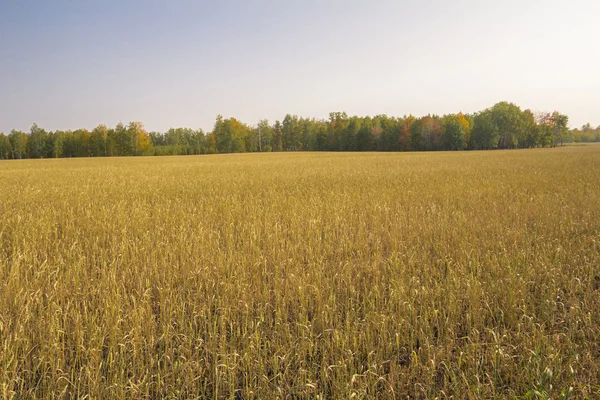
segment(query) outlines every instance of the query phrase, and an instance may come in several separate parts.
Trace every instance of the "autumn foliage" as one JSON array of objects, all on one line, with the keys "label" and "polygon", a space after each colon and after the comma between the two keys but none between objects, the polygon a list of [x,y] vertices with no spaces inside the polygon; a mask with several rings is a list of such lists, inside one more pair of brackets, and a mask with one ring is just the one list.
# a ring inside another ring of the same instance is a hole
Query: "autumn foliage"
[{"label": "autumn foliage", "polygon": [[555,111],[551,113],[534,113],[530,110],[523,110],[513,103],[501,102],[492,107],[473,114],[428,115],[418,118],[414,116],[392,117],[385,115],[370,117],[349,116],[344,112],[332,112],[326,120],[288,115],[272,124],[263,119],[254,127],[235,119],[218,116],[211,132],[186,128],[172,128],[165,132],[147,132],[140,122],[132,122],[126,126],[120,123],[113,129],[100,124],[90,132],[86,129],[48,132],[34,124],[29,133],[14,130],[8,135],[0,134],[0,159],[158,155],[178,155],[278,151],[425,151],[499,149],[551,147],[570,142],[585,142],[600,141],[600,127],[593,129],[589,124],[580,129],[568,130],[568,116]]}]

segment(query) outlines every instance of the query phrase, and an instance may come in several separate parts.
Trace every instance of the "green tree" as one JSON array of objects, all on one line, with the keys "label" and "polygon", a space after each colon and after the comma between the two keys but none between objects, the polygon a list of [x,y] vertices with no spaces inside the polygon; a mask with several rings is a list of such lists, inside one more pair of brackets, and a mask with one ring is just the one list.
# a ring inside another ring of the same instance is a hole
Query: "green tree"
[{"label": "green tree", "polygon": [[90,134],[89,143],[89,153],[91,157],[108,156],[108,145],[107,141],[108,137],[108,129],[106,125],[101,124],[94,128]]},{"label": "green tree", "polygon": [[349,119],[345,141],[344,151],[357,151],[357,136],[360,131],[362,123],[362,119],[356,116],[354,116]]},{"label": "green tree", "polygon": [[476,114],[474,118],[472,132],[471,130],[470,147],[477,150],[486,149],[497,149],[500,136],[498,128],[494,120],[494,117],[490,109],[485,110]]},{"label": "green tree", "polygon": [[192,132],[192,135],[190,141],[190,146],[192,150],[191,154],[206,154],[208,151],[208,146],[209,148],[207,136],[201,128],[197,130]]},{"label": "green tree", "polygon": [[411,115],[400,118],[383,115],[368,117],[349,116],[344,112],[331,112],[328,119],[305,118],[287,113],[281,124],[278,120],[272,126],[265,120],[260,121],[256,127],[252,128],[234,118],[224,119],[220,114],[216,120],[213,131],[206,134],[201,130],[186,128],[172,128],[164,133],[157,132],[147,133],[141,122],[131,122],[126,126],[121,123],[110,129],[104,125],[99,125],[91,132],[84,130],[47,132],[34,123],[29,134],[14,130],[8,136],[0,135],[0,158],[21,158],[154,155],[176,155],[268,151],[411,151],[512,148],[520,148],[542,146],[554,146],[568,142],[585,142],[600,141],[600,127],[594,128],[588,123],[580,129],[568,130],[568,117],[558,112],[534,114],[529,110],[522,111],[517,105],[507,102],[500,102],[491,107],[475,114],[451,114],[440,118],[434,115],[428,115],[417,119]]},{"label": "green tree", "polygon": [[259,121],[257,125],[256,130],[255,128],[259,151],[271,151],[272,147],[273,135],[273,129],[269,124],[267,119]]},{"label": "green tree", "polygon": [[220,153],[235,153],[244,152],[246,148],[246,140],[250,130],[246,125],[241,123],[235,118],[224,119],[220,114],[217,118],[214,129],[217,151]]},{"label": "green tree", "polygon": [[568,134],[568,116],[560,113],[557,111],[552,112],[553,134],[554,132],[553,139],[553,146],[557,146],[558,144],[562,145],[564,141]]},{"label": "green tree", "polygon": [[21,131],[16,130],[12,130],[9,136],[10,144],[11,144],[12,156],[13,159],[20,159],[27,158],[27,149],[28,137],[26,133]]},{"label": "green tree", "polygon": [[442,146],[442,125],[437,117],[425,116],[412,123],[411,130],[411,146],[412,150],[422,151],[439,150]]},{"label": "green tree", "polygon": [[77,153],[76,144],[73,133],[72,131],[63,131],[62,134],[62,157],[66,157],[68,158],[72,157],[76,157]]},{"label": "green tree", "polygon": [[490,110],[494,126],[495,124],[498,134],[498,142],[497,147],[502,149],[509,148],[514,148],[519,146],[519,141],[525,136],[524,134],[522,112],[519,107],[512,103],[505,102],[501,102],[494,105]]},{"label": "green tree", "polygon": [[154,155],[154,150],[151,139],[148,133],[141,122],[130,122],[127,128],[127,137],[131,139],[131,142],[129,155],[144,156]]},{"label": "green tree", "polygon": [[328,150],[333,151],[344,151],[348,149],[348,127],[350,122],[348,116],[345,112],[332,112],[329,114],[328,137]]},{"label": "green tree", "polygon": [[165,135],[159,132],[154,132],[154,131],[149,133],[151,139],[154,147],[165,146],[166,144]]},{"label": "green tree", "polygon": [[373,135],[373,120],[369,117],[364,118],[358,131],[356,135],[356,150],[361,151],[373,151],[375,148],[375,141]]},{"label": "green tree", "polygon": [[457,115],[447,115],[442,119],[443,131],[442,139],[443,145],[444,150],[463,150],[466,145],[466,136],[465,127]]},{"label": "green tree", "polygon": [[282,122],[281,129],[283,139],[283,143],[284,151],[297,151],[302,150],[302,144],[301,140],[303,131],[301,122],[298,116],[294,115],[287,114]]},{"label": "green tree", "polygon": [[9,137],[4,134],[5,133],[0,133],[0,159],[6,159],[10,158],[12,152],[12,148],[11,143]]},{"label": "green tree", "polygon": [[225,124],[224,119],[222,115],[218,115],[216,119],[213,131],[216,141],[216,148],[217,152],[222,153],[226,153],[230,152],[232,146],[231,143],[232,140],[231,133],[225,130]]},{"label": "green tree", "polygon": [[522,115],[522,123],[524,131],[523,138],[519,142],[519,147],[525,148],[529,148],[536,147],[540,144],[540,131],[537,124],[535,120],[534,114],[529,110],[525,110]]},{"label": "green tree", "polygon": [[133,141],[129,131],[125,125],[120,122],[116,125],[113,135],[114,145],[114,155],[119,156],[129,156],[133,155]]},{"label": "green tree", "polygon": [[86,157],[90,156],[89,148],[90,146],[90,139],[91,133],[86,129],[78,129],[73,132],[73,137],[75,148],[75,157]]},{"label": "green tree", "polygon": [[375,117],[379,124],[381,131],[379,142],[379,150],[386,151],[395,151],[399,149],[400,125],[395,118],[391,118],[386,115],[379,115]]},{"label": "green tree", "polygon": [[543,147],[552,146],[554,142],[554,122],[551,113],[538,113],[537,118],[536,116],[539,135],[539,144]]},{"label": "green tree", "polygon": [[107,156],[116,156],[120,155],[119,152],[119,143],[117,131],[115,128],[109,128],[107,134],[106,144],[106,148]]},{"label": "green tree", "polygon": [[56,131],[51,134],[52,141],[51,139],[51,145],[49,157],[58,158],[64,156],[64,151],[65,133],[61,131]]},{"label": "green tree", "polygon": [[45,130],[41,129],[38,125],[34,123],[31,128],[29,138],[27,142],[28,150],[28,154],[30,158],[43,158],[46,154],[46,143],[48,134]]}]

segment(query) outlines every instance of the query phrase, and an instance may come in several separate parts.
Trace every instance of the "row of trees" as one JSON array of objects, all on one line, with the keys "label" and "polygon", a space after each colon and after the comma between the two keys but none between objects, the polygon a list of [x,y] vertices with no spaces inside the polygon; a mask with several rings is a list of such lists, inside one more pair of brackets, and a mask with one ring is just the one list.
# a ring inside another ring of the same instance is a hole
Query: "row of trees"
[{"label": "row of trees", "polygon": [[142,124],[138,122],[133,122],[126,126],[120,123],[114,128],[110,129],[104,125],[100,125],[91,131],[80,129],[73,131],[59,131],[49,132],[41,128],[37,124],[33,124],[29,133],[14,130],[8,135],[0,134],[0,159],[80,157],[154,155],[155,151],[150,136],[144,129]]},{"label": "row of trees", "polygon": [[594,130],[589,124],[578,130],[568,131],[568,117],[558,112],[535,114],[529,110],[523,110],[514,104],[502,101],[492,107],[471,115],[459,113],[442,116],[430,115],[419,118],[408,116],[399,118],[380,115],[373,117],[350,116],[341,112],[330,113],[328,120],[304,118],[289,114],[281,121],[270,124],[265,120],[259,122],[255,127],[251,127],[233,118],[225,119],[218,115],[212,132],[183,128],[171,129],[164,133],[154,132],[148,133],[140,122],[132,122],[128,125],[118,124],[114,129],[101,125],[91,131],[85,130],[48,132],[34,124],[29,133],[14,130],[8,135],[0,134],[0,159],[153,155],[178,155],[243,152],[297,151],[418,151],[481,149],[503,149],[554,146],[571,141],[600,141],[600,126]]},{"label": "row of trees", "polygon": [[569,141],[577,143],[584,142],[600,142],[600,126],[596,127],[594,130],[589,123],[587,123],[579,129],[573,129],[570,133],[569,137]]}]

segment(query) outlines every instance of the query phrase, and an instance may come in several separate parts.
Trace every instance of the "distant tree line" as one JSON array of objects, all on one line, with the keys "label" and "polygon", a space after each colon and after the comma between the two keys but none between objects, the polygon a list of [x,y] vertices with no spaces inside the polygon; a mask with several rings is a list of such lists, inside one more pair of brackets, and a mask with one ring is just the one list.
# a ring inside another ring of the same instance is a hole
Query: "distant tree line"
[{"label": "distant tree line", "polygon": [[0,159],[47,158],[76,157],[125,156],[148,155],[154,155],[155,151],[150,137],[140,122],[133,122],[126,126],[120,123],[114,128],[109,129],[104,125],[99,125],[90,132],[86,129],[80,129],[73,131],[59,131],[49,132],[41,128],[37,124],[33,124],[29,133],[14,130],[8,135],[0,134]]},{"label": "distant tree line", "polygon": [[596,142],[600,142],[600,126],[596,127],[595,129],[590,126],[589,122],[581,127],[581,129],[575,129],[571,130],[568,140],[570,142],[578,143],[585,142],[583,143]]},{"label": "distant tree line", "polygon": [[512,103],[500,102],[492,107],[473,114],[428,115],[420,118],[405,116],[400,118],[383,115],[372,117],[349,116],[344,112],[331,112],[327,121],[287,114],[282,121],[271,124],[264,119],[252,127],[233,118],[225,119],[218,115],[212,132],[182,128],[173,128],[163,133],[146,131],[141,123],[118,124],[114,129],[100,124],[91,131],[80,129],[73,131],[47,131],[34,124],[29,133],[13,130],[8,136],[0,132],[0,159],[158,155],[182,155],[249,152],[294,151],[415,151],[503,149],[557,146],[566,142],[600,142],[600,126],[594,129],[588,124],[579,129],[568,130],[568,116],[557,112],[535,114]]}]

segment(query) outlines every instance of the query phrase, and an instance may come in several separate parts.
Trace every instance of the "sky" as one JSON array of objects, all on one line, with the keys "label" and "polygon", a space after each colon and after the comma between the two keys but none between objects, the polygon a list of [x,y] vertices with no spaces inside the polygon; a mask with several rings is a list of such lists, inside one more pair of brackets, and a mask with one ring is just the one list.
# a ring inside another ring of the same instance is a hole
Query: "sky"
[{"label": "sky", "polygon": [[559,111],[569,116],[571,128],[590,122],[593,126],[600,125],[600,0],[522,0],[490,1],[480,0],[426,1],[378,0],[225,0],[218,1],[146,0],[0,0],[0,133],[16,129],[27,131],[34,122],[47,130],[87,128],[141,120],[148,131],[165,131],[171,127],[212,129],[216,116],[235,117],[253,126],[261,119],[280,120],[288,113],[307,117],[326,118],[331,111],[345,111],[351,115],[423,115],[478,111],[504,100],[535,111]]}]

